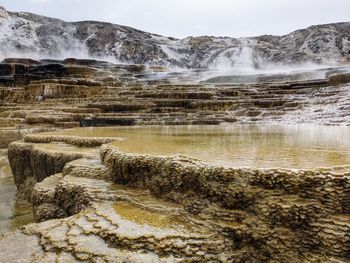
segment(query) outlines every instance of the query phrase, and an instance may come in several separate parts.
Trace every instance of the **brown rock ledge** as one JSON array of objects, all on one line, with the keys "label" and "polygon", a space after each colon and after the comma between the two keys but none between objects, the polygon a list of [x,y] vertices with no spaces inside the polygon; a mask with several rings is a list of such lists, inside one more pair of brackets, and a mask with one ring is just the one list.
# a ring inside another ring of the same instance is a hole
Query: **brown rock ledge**
[{"label": "brown rock ledge", "polygon": [[[29,238],[39,238],[41,252],[38,258],[27,256],[28,262],[64,262],[69,259],[73,262],[116,262],[120,261],[137,262],[278,262],[283,259],[287,262],[346,262],[350,255],[350,229],[349,204],[350,176],[348,171],[317,170],[249,169],[227,168],[209,165],[186,157],[160,157],[122,153],[108,144],[101,146],[100,157],[93,151],[71,150],[57,150],[53,152],[39,143],[17,142],[9,146],[9,156],[18,188],[25,184],[26,178],[34,178],[37,182],[30,192],[36,219],[43,222],[26,226],[22,231]],[[11,242],[11,236],[0,238],[0,243]],[[33,251],[38,248],[33,244]]]}]

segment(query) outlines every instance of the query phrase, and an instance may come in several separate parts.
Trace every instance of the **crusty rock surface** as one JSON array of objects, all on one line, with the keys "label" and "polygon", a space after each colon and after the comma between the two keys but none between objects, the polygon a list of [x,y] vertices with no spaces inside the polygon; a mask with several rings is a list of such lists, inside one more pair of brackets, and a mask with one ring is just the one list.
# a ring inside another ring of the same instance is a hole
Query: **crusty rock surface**
[{"label": "crusty rock surface", "polygon": [[19,141],[10,144],[8,154],[10,164],[15,183],[20,191],[20,194],[24,197],[30,200],[31,198],[31,191],[35,184],[36,183],[55,173],[61,172],[65,164],[76,159],[89,158],[97,154],[93,149],[81,150],[75,147],[70,148],[61,143],[63,149],[59,150],[58,148],[60,144],[53,145],[47,144],[36,145],[31,143],[26,143]]},{"label": "crusty rock surface", "polygon": [[[120,138],[45,135],[32,133],[85,126],[131,125],[160,125],[242,123],[246,124],[301,123],[314,123],[326,125],[350,125],[350,77],[348,68],[350,44],[350,23],[341,23],[315,26],[293,32],[285,36],[265,36],[246,38],[191,37],[181,40],[155,35],[127,27],[99,22],[80,22],[72,23],[27,13],[12,13],[0,7],[0,48],[1,52],[0,75],[0,148],[9,145],[8,156],[20,199],[26,199],[32,204],[35,222],[0,237],[0,262],[255,262],[348,262],[350,258],[350,169],[320,169],[312,170],[227,168],[211,165],[184,156],[164,157],[126,153],[116,150]],[[345,66],[315,71],[244,76],[224,76],[212,75],[212,70],[220,67],[262,69],[271,63],[278,66],[304,62],[325,63],[334,62]],[[97,60],[69,58],[72,54],[119,62],[120,64]],[[184,73],[168,71],[172,66],[195,69]],[[21,54],[28,58],[18,58]],[[61,59],[41,59],[55,57]]]},{"label": "crusty rock surface", "polygon": [[94,147],[113,142],[122,140],[121,138],[101,137],[94,137],[84,138],[77,136],[71,136],[49,135],[41,135],[32,134],[24,136],[24,140],[25,142],[36,143],[43,143],[60,142],[69,144],[74,145],[80,147]]},{"label": "crusty rock surface", "polygon": [[[0,253],[0,262],[282,262],[347,262],[350,257],[350,174],[348,169],[339,170],[329,169],[310,170],[226,168],[207,164],[187,157],[160,157],[119,152],[116,148],[119,138],[65,136],[34,134],[30,133],[83,126],[210,124],[232,123],[312,123],[332,125],[350,125],[350,79],[347,67],[320,71],[286,74],[243,76],[206,76],[209,71],[193,71],[189,73],[168,72],[164,65],[188,68],[208,68],[221,66],[258,68],[269,63],[285,64],[307,61],[349,63],[349,23],[343,23],[315,26],[283,36],[266,36],[239,39],[203,37],[180,40],[154,35],[126,27],[98,22],[71,23],[26,13],[12,13],[0,8],[0,49],[5,56],[23,53],[37,59],[5,58],[0,65],[0,148],[9,145],[8,154],[19,197],[31,202],[36,222],[0,237],[0,246],[7,253]],[[119,64],[89,59],[41,59],[35,56],[39,53],[47,57],[64,57],[68,49],[83,56],[117,59],[122,62],[147,64]]]},{"label": "crusty rock surface", "polygon": [[[350,232],[349,207],[350,176],[348,169],[336,170],[329,169],[309,170],[226,168],[211,165],[186,157],[160,157],[119,152],[114,144],[101,145],[99,156],[95,153],[79,157],[79,151],[73,161],[69,160],[70,153],[56,148],[53,160],[44,143],[37,143],[23,142],[11,143],[9,150],[10,162],[16,166],[31,167],[15,161],[30,159],[30,163],[39,164],[33,169],[14,169],[14,176],[21,178],[28,174],[37,179],[30,193],[36,219],[39,223],[26,226],[19,232],[0,238],[0,243],[13,242],[13,235],[18,236],[19,242],[29,242],[25,248],[30,251],[38,251],[35,256],[24,252],[23,257],[29,262],[63,262],[68,259],[72,262],[148,262],[202,262],[206,261],[221,262],[279,262],[282,258],[288,262],[345,262],[349,257]],[[25,184],[24,180],[16,180],[18,186]],[[48,172],[47,166],[58,168]]]},{"label": "crusty rock surface", "polygon": [[[77,127],[83,126],[134,125],[160,125],[196,124],[245,123],[312,123],[332,125],[349,125],[349,73],[343,69],[330,69],[323,72],[323,79],[301,81],[303,80],[286,81],[285,76],[258,76],[259,83],[231,84],[225,82],[225,77],[219,77],[202,82],[195,79],[190,81],[180,80],[175,81],[148,79],[144,76],[152,76],[153,69],[137,65],[119,65],[93,60],[68,59],[63,61],[50,62],[38,61],[21,73],[5,72],[9,76],[3,76],[8,86],[0,88],[0,138],[5,137],[1,141],[5,146],[10,142],[22,138],[26,134],[34,131]],[[24,59],[8,60],[3,65],[12,65],[11,63],[25,63]],[[82,69],[72,74],[67,72],[72,64]],[[38,74],[31,74],[31,67],[40,67]],[[90,69],[100,73],[91,73]]]}]

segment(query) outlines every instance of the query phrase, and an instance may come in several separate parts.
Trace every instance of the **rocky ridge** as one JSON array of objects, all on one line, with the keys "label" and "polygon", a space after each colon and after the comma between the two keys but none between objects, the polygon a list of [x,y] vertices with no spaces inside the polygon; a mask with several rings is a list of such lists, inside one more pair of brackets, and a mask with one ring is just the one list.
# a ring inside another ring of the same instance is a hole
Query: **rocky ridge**
[{"label": "rocky ridge", "polygon": [[349,63],[350,49],[350,23],[342,23],[312,26],[306,29],[298,30],[284,36],[273,36],[267,35],[256,37],[238,38],[201,36],[182,39],[175,39],[145,32],[133,28],[107,23],[90,21],[76,22],[67,22],[60,20],[23,12],[8,12],[1,8],[0,19],[0,39],[1,53],[3,57],[24,56],[34,58],[46,58],[50,57],[59,58],[74,57],[87,58],[91,57],[106,59],[116,62],[173,66],[187,68],[229,67],[254,69],[263,67],[267,64],[292,64],[304,62],[327,63]]}]

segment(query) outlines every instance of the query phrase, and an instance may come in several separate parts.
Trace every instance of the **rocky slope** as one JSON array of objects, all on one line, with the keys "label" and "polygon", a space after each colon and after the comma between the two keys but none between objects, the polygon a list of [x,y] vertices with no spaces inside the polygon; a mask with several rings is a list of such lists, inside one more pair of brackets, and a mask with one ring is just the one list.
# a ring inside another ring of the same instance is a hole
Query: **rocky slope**
[{"label": "rocky slope", "polygon": [[225,67],[258,68],[270,63],[290,63],[310,61],[319,63],[332,61],[337,62],[347,62],[350,58],[350,23],[343,23],[313,26],[306,29],[296,31],[284,36],[265,36],[245,38],[213,37],[206,36],[200,37],[191,37],[184,39],[175,39],[144,32],[133,28],[107,23],[90,21],[78,22],[66,22],[58,19],[50,18],[29,13],[13,13],[1,8],[0,17],[0,53],[2,57],[21,56],[36,58],[94,57],[129,63],[168,65],[189,68]]}]

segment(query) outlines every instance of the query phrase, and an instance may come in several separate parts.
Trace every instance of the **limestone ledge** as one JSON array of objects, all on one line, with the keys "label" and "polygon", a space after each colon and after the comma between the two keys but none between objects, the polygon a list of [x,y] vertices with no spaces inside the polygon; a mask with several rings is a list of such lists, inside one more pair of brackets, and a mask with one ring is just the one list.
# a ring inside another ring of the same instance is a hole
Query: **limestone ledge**
[{"label": "limestone ledge", "polygon": [[71,136],[49,135],[36,134],[32,134],[24,137],[24,141],[26,142],[33,143],[45,143],[58,142],[62,142],[80,147],[94,147],[113,142],[122,140],[121,138],[103,137],[92,137],[86,138],[88,137]]},{"label": "limestone ledge", "polygon": [[[257,200],[262,196],[275,193],[289,195],[296,195],[302,198],[315,200],[320,202],[323,208],[339,213],[349,213],[350,201],[350,171],[347,169],[339,171],[330,169],[309,170],[293,169],[265,169],[243,168],[226,168],[210,165],[185,157],[157,157],[149,155],[143,155],[122,153],[112,146],[105,145],[101,146],[101,159],[112,171],[112,177],[116,183],[126,184],[151,189],[153,193],[163,195],[172,191],[191,192],[202,194],[215,200],[220,200],[224,205],[229,207],[242,206],[241,201],[235,202],[235,195],[245,196],[244,189],[252,190],[250,196],[246,196],[247,205],[249,206],[249,200]],[[218,187],[220,191],[215,191]]]},{"label": "limestone ledge", "polygon": [[4,148],[8,146],[11,142],[23,139],[28,134],[41,132],[53,130],[49,127],[41,126],[34,126],[30,127],[26,126],[21,127],[21,125],[9,127],[1,127],[1,124],[8,124],[6,121],[8,120],[2,120],[0,117],[0,148]]},{"label": "limestone ledge", "polygon": [[39,72],[40,80],[33,79],[16,87],[0,87],[0,118],[10,126],[15,123],[30,125],[49,125],[54,127],[67,128],[83,126],[136,125],[142,125],[165,124],[169,125],[190,124],[251,123],[313,123],[325,125],[350,125],[349,106],[349,73],[333,73],[322,80],[279,82],[254,84],[205,83],[195,84],[197,80],[186,81],[182,80],[177,81],[182,85],[170,83],[166,80],[149,80],[139,79],[135,82],[127,77],[121,84],[100,80],[93,80],[87,76],[46,76],[45,71]]},{"label": "limestone ledge", "polygon": [[91,153],[85,152],[77,152],[53,151],[45,148],[41,148],[37,145],[20,141],[14,142],[9,145],[8,152],[9,161],[17,188],[23,192],[27,191],[26,197],[30,199],[31,191],[27,192],[29,187],[32,188],[34,184],[56,173],[61,172],[65,164],[74,160],[83,158],[85,157],[90,158],[92,157]]},{"label": "limestone ledge", "polygon": [[16,183],[20,190],[25,190],[33,205],[35,218],[39,223],[23,228],[27,236],[39,236],[45,262],[62,262],[60,258],[71,258],[71,262],[117,262],[122,259],[128,259],[132,262],[141,262],[149,258],[151,262],[202,262],[206,261],[221,262],[279,262],[282,257],[289,262],[346,262],[350,257],[350,197],[350,176],[347,169],[292,170],[278,169],[226,168],[211,165],[184,156],[162,157],[119,152],[113,145],[105,144],[100,147],[100,158],[96,151],[83,151],[81,147],[70,151],[65,148],[53,151],[43,145],[58,142],[72,143],[72,138],[36,136],[27,136],[27,142],[15,142],[10,145],[8,153]]}]

